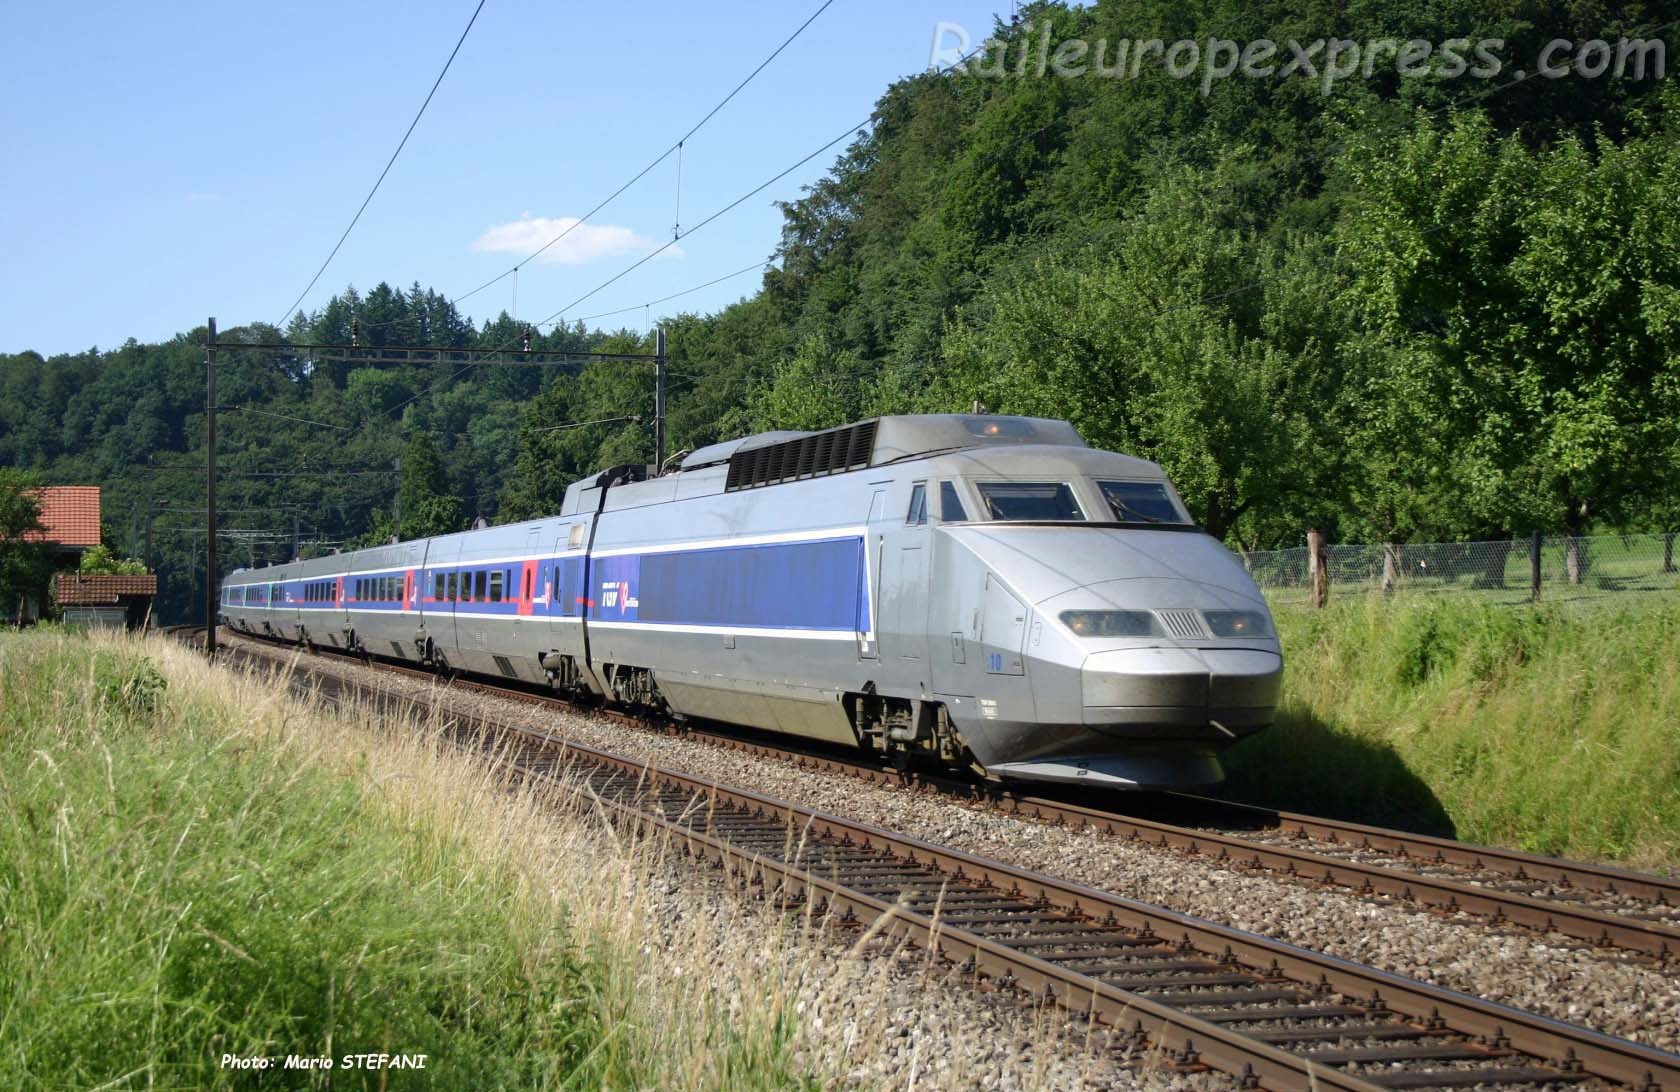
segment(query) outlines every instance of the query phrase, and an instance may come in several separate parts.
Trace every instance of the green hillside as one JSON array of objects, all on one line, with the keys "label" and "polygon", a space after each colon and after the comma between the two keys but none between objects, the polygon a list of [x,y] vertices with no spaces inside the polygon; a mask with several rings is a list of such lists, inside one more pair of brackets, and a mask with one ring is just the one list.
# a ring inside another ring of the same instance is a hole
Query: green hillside
[{"label": "green hillside", "polygon": [[[1680,99],[1672,80],[1511,78],[1547,41],[1672,32],[1675,5],[1650,3],[1165,3],[1032,4],[1002,35],[1009,50],[1071,39],[1502,39],[1508,73],[1487,81],[1431,63],[1406,76],[1390,65],[1335,83],[1297,77],[1202,82],[1146,65],[1135,78],[921,74],[885,89],[873,121],[810,192],[784,206],[785,226],[759,290],[716,314],[670,316],[673,450],[761,428],[822,426],[876,413],[970,408],[1070,417],[1093,443],[1162,461],[1206,527],[1242,546],[1293,545],[1310,525],[1341,541],[1412,541],[1608,529],[1675,530],[1680,515]],[[226,548],[228,565],[286,555],[294,522],[303,541],[345,542],[389,534],[400,486],[403,533],[551,512],[566,482],[594,467],[650,457],[651,368],[616,361],[570,370],[305,368],[225,353],[219,402],[257,409],[223,419],[226,521],[270,535]],[[203,479],[189,467],[203,456],[202,328],[160,344],[135,344],[46,359],[27,351],[0,358],[0,461],[57,482],[100,482],[115,544],[138,553],[148,534],[164,578],[163,616],[180,617],[203,598],[196,547]],[[353,321],[371,344],[502,345],[521,333],[509,318],[476,328],[430,289],[347,291],[282,332],[223,316],[223,340],[348,341]],[[637,334],[571,328],[539,332],[532,347],[646,351]]]}]

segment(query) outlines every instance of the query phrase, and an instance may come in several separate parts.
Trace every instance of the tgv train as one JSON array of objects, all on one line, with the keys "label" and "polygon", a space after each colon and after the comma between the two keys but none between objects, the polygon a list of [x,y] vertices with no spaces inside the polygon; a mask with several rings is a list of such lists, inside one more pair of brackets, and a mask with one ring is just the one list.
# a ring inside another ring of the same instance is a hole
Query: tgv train
[{"label": "tgv train", "polygon": [[1157,464],[1088,447],[1068,422],[992,415],[889,416],[818,433],[766,433],[697,449],[664,475],[640,466],[614,468],[570,486],[557,516],[230,574],[221,592],[221,617],[236,630],[538,683],[617,704],[854,745],[906,761],[920,754],[999,779],[1099,783],[1119,788],[1207,785],[1223,778],[1218,752],[1273,721],[1283,661],[1266,602],[1236,557],[1196,526]]}]

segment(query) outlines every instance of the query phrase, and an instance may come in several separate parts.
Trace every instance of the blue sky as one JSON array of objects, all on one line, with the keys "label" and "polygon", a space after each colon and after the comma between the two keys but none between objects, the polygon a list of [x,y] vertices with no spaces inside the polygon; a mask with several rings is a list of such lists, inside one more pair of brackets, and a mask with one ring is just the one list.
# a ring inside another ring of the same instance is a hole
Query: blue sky
[{"label": "blue sky", "polygon": [[[60,352],[162,339],[216,316],[223,327],[280,319],[337,239],[400,138],[472,11],[473,2],[302,3],[281,5],[100,3],[9,5],[0,17],[6,61],[0,69],[0,126],[9,166],[0,176],[0,234],[7,257],[0,303],[0,351]],[[345,286],[419,282],[454,297],[513,265],[567,217],[581,216],[685,132],[820,5],[820,0],[714,5],[668,2],[622,5],[490,0],[380,193],[302,307],[316,307]],[[984,38],[999,0],[838,0],[684,148],[680,220],[690,226],[865,118],[892,79],[926,68],[936,23],[959,22]],[[674,161],[668,161],[517,278],[517,315],[529,321],[548,316],[670,238],[678,210]],[[579,316],[639,305],[744,267],[771,254],[781,221],[772,201],[794,197],[833,163],[838,147],[576,308]],[[757,289],[750,273],[663,306],[712,311]],[[515,307],[513,277],[461,305],[476,320]],[[640,309],[597,324],[642,326]]]}]

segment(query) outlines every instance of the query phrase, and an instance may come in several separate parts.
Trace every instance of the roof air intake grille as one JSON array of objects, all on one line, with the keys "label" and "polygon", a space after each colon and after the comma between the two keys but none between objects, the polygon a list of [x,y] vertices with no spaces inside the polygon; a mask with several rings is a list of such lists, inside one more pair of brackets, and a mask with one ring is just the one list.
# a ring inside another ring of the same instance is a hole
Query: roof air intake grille
[{"label": "roof air intake grille", "polygon": [[873,448],[877,422],[869,421],[735,453],[730,457],[725,491],[760,487],[845,472],[868,466]]}]

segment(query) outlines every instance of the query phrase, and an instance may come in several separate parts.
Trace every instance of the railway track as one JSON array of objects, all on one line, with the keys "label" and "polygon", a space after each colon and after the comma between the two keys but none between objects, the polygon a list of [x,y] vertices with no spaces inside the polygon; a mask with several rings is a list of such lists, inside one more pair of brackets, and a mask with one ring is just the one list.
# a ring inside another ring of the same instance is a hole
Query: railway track
[{"label": "railway track", "polygon": [[[1146,1049],[1166,1067],[1190,1072],[1212,1066],[1236,1076],[1241,1087],[1375,1089],[1627,1086],[1645,1092],[1680,1089],[1680,1056],[1146,904],[840,818],[489,719],[458,717],[449,728],[455,740],[511,767],[523,778],[552,784],[631,827],[670,836],[695,863],[716,869],[783,908],[911,939],[977,975],[1030,991],[1109,1025],[1122,1048]],[[377,686],[305,668],[292,681],[299,690],[337,700],[347,691],[416,708],[421,702]],[[239,648],[228,655],[277,665],[279,657]]]},{"label": "railway track", "polygon": [[[1179,821],[1048,795],[1036,795],[914,769],[905,771],[830,750],[803,747],[755,733],[680,726],[683,736],[822,772],[900,786],[912,785],[1007,815],[1108,834],[1134,843],[1207,858],[1223,865],[1272,873],[1305,882],[1339,887],[1367,897],[1399,901],[1448,916],[1470,913],[1489,922],[1559,934],[1582,946],[1635,953],[1671,965],[1680,955],[1680,880],[1399,831],[1180,794],[1148,794],[1150,805],[1177,814]],[[463,677],[452,680],[455,687],[548,708],[610,716],[620,723],[666,732],[673,726],[607,710],[589,709],[532,689]],[[438,678],[433,672],[377,658],[371,662],[384,670],[428,680]]]}]

